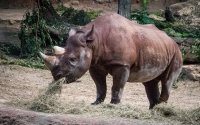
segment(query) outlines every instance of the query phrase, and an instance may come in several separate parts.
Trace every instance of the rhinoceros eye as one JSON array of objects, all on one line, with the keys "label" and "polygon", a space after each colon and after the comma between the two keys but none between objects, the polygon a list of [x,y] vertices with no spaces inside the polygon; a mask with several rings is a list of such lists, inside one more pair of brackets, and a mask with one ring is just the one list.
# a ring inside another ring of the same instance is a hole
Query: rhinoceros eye
[{"label": "rhinoceros eye", "polygon": [[69,61],[70,64],[74,66],[75,64],[76,66],[77,60],[76,58],[75,58],[70,58]]}]

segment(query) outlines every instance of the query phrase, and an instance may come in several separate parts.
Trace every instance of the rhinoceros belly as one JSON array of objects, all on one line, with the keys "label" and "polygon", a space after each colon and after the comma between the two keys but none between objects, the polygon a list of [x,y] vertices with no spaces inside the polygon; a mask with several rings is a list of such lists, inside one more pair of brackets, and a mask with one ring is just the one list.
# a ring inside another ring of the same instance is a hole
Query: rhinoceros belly
[{"label": "rhinoceros belly", "polygon": [[131,71],[129,77],[128,82],[146,82],[151,80],[155,78],[161,74],[165,69],[164,67],[160,68],[159,67],[155,67],[153,68],[143,68],[140,70],[136,72],[132,71],[132,73]]}]

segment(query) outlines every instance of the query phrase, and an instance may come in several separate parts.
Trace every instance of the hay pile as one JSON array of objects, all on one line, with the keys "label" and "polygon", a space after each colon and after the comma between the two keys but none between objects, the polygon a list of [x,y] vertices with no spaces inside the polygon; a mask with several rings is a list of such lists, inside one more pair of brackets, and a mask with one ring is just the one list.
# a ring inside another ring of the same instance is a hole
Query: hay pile
[{"label": "hay pile", "polygon": [[53,112],[61,112],[56,110],[60,109],[61,104],[58,101],[59,94],[60,94],[62,89],[62,85],[66,82],[66,79],[64,78],[62,78],[57,81],[52,81],[54,82],[50,83],[48,87],[42,90],[41,89],[37,98],[36,98],[31,102],[30,103],[28,107],[28,109],[35,110],[33,111],[46,112],[48,113]]},{"label": "hay pile", "polygon": [[182,109],[181,107],[173,106],[168,105],[170,104],[165,104],[164,103],[160,104],[154,107],[154,109],[152,111],[152,118],[155,119],[166,119],[172,121],[176,121],[182,124],[199,125],[200,125],[200,107],[199,107],[195,109]]}]

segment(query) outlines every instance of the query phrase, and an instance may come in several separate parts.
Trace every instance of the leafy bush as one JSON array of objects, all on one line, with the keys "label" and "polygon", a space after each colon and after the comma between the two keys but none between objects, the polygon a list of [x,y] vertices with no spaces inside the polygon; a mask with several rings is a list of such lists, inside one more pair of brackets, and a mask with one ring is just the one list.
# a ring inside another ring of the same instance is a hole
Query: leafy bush
[{"label": "leafy bush", "polygon": [[[59,36],[59,40],[55,39],[55,40],[51,38],[50,34],[48,30],[47,25],[59,31],[63,29],[63,27],[67,27],[65,26],[63,26],[62,21],[58,21],[55,23],[49,22],[51,21],[47,22],[46,21],[41,14],[40,14],[38,9],[34,9],[31,15],[30,11],[26,13],[25,18],[21,23],[21,29],[19,35],[18,33],[19,38],[21,41],[21,45],[20,56],[23,57],[27,57],[29,58],[38,56],[38,52],[41,51],[49,46],[57,45],[57,44],[61,45],[61,40],[62,42],[63,38]],[[75,10],[72,8],[67,8],[63,6],[59,6],[61,7],[56,10],[65,12],[62,14],[64,22],[64,25],[66,22],[69,23],[77,25],[84,25],[90,22],[91,21],[89,17],[85,11],[81,10]]]},{"label": "leafy bush", "polygon": [[91,12],[86,12],[90,19],[91,20],[92,20],[98,17],[98,15],[99,17],[102,12],[103,11],[89,11]]},{"label": "leafy bush", "polygon": [[90,18],[84,10],[75,10],[75,9],[71,7],[69,8],[65,8],[65,12],[62,14],[62,18],[66,21],[71,24],[78,25],[82,26],[87,24],[92,21],[91,20]]},{"label": "leafy bush", "polygon": [[82,26],[87,24],[92,21],[90,19],[89,17],[85,12],[84,10],[78,10],[80,11],[75,11],[74,15],[70,18],[69,19],[69,23],[76,25],[81,25]]},{"label": "leafy bush", "polygon": [[154,20],[148,17],[149,13],[145,10],[147,9],[145,9],[141,11],[136,10],[132,11],[131,15],[131,19],[134,20],[135,20],[140,24],[154,24]]},{"label": "leafy bush", "polygon": [[25,20],[24,19],[21,23],[21,29],[19,35],[18,33],[19,38],[21,41],[21,51],[20,53],[21,57],[29,57],[27,58],[38,56],[38,52],[47,47],[47,43],[49,43],[51,45],[55,44],[52,40],[50,36],[49,32],[46,28],[46,21],[39,16],[39,14],[38,10],[33,10],[32,16],[29,12],[26,13]]},{"label": "leafy bush", "polygon": [[62,2],[61,1],[58,5],[58,7],[56,9],[57,13],[59,13],[64,20],[64,21],[68,21],[66,22],[76,25],[84,25],[90,22],[92,21],[90,20],[97,18],[99,16],[100,16],[101,11],[96,11],[86,12],[83,10],[76,10],[73,8],[72,7],[68,8],[64,6]]},{"label": "leafy bush", "polygon": [[165,31],[169,36],[178,37],[182,37],[182,34],[178,32],[177,32],[171,28],[167,28],[162,30]]},{"label": "leafy bush", "polygon": [[26,67],[38,69],[38,68],[41,69],[47,69],[47,68],[43,62],[43,60],[39,57],[33,57],[31,58],[27,59],[29,60],[25,59],[20,59],[16,62],[13,64],[15,64]]},{"label": "leafy bush", "polygon": [[196,39],[195,42],[195,44],[191,46],[192,53],[196,55],[197,56],[197,60],[200,64],[200,39]]},{"label": "leafy bush", "polygon": [[61,15],[68,9],[62,4],[64,3],[60,2],[59,1],[58,6],[56,9],[56,12],[60,15]]}]

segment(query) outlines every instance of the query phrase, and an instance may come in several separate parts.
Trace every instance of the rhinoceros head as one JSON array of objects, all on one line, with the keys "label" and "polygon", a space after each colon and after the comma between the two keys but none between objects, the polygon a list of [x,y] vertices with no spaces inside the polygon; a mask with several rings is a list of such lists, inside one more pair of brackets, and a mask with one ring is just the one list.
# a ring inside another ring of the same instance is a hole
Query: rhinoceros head
[{"label": "rhinoceros head", "polygon": [[92,26],[92,28],[86,32],[80,31],[74,30],[76,29],[71,29],[69,33],[69,37],[67,41],[66,40],[66,45],[64,48],[56,46],[54,46],[54,50],[55,54],[54,56],[48,56],[40,52],[40,55],[43,59],[46,66],[50,69],[53,76],[55,80],[57,80],[63,77],[66,77],[67,82],[70,83],[75,81],[83,75],[89,68],[91,64],[92,56],[92,50],[88,47],[88,43],[91,43],[93,40],[93,32],[94,26]]}]

